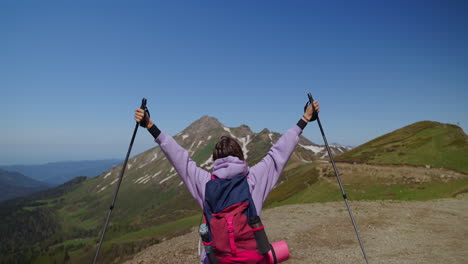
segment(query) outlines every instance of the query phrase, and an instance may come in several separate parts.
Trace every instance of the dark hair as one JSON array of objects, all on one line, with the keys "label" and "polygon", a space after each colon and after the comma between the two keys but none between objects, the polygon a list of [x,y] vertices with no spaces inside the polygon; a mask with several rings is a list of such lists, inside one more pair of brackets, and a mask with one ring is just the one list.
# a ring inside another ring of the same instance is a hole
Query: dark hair
[{"label": "dark hair", "polygon": [[227,136],[222,136],[220,140],[215,146],[215,148],[213,152],[213,160],[219,159],[220,158],[224,158],[228,156],[233,156],[237,157],[241,160],[244,160],[244,157],[242,149],[238,142],[232,138]]}]

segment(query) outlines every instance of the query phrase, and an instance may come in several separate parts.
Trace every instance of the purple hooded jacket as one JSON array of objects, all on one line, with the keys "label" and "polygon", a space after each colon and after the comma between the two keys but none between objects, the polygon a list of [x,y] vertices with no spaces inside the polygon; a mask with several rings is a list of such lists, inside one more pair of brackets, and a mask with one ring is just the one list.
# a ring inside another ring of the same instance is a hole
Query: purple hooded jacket
[{"label": "purple hooded jacket", "polygon": [[[303,129],[296,125],[288,130],[281,137],[262,160],[250,168],[246,162],[232,156],[215,160],[212,173],[198,167],[194,161],[190,158],[189,152],[180,146],[171,136],[161,133],[156,139],[162,150],[175,169],[193,197],[196,199],[202,209],[204,202],[205,185],[211,178],[211,173],[222,179],[228,179],[240,174],[247,175],[250,192],[258,214],[260,217],[263,204],[266,198],[277,182],[285,166],[296,146]],[[201,263],[205,263],[205,254],[203,253]]]}]

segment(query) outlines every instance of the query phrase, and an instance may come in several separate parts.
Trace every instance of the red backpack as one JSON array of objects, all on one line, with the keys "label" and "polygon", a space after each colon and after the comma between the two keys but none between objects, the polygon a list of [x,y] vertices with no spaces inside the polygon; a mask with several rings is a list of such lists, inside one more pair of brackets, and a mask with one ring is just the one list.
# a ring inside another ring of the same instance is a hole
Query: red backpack
[{"label": "red backpack", "polygon": [[[214,176],[206,185],[205,192],[204,210],[205,222],[208,227],[207,239],[203,239],[203,243],[207,246],[212,248],[214,256],[209,256],[212,261],[215,256],[218,263],[258,263],[262,261],[266,252],[259,251],[254,231],[264,230],[262,225],[256,228],[252,228],[249,224],[249,219],[259,219],[252,199],[247,181],[247,177],[243,175],[239,175],[229,179],[220,179]],[[269,251],[270,245],[267,243]]]}]

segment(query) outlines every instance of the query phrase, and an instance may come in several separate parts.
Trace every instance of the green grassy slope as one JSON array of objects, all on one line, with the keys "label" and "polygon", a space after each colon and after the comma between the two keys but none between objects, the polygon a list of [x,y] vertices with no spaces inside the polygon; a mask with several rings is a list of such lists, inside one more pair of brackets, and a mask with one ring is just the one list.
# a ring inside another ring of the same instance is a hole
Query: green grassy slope
[{"label": "green grassy slope", "polygon": [[394,131],[366,143],[358,147],[336,157],[337,161],[351,161],[371,163],[394,164],[430,165],[434,167],[441,167],[454,169],[463,172],[468,172],[468,137],[459,126],[428,121],[421,121]]},{"label": "green grassy slope", "polygon": [[[415,201],[424,201],[434,199],[454,197],[460,194],[468,192],[468,177],[452,180],[447,182],[433,181],[422,183],[406,183],[402,182],[394,184],[383,183],[368,181],[364,176],[362,182],[356,182],[352,184],[344,184],[344,188],[349,201],[370,200]],[[285,172],[280,180],[280,185],[272,191],[265,202],[266,208],[292,204],[343,201],[340,189],[334,176],[328,179],[320,177],[317,168],[318,164],[305,164]],[[366,177],[371,178],[371,173]]]}]

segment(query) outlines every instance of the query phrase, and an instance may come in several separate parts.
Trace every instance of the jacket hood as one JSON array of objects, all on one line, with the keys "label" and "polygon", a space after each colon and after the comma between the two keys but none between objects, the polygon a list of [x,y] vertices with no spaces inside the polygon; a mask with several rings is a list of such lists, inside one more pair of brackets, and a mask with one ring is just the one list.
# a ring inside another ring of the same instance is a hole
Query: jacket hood
[{"label": "jacket hood", "polygon": [[219,178],[224,179],[229,179],[238,175],[245,175],[247,176],[249,172],[249,168],[246,162],[239,159],[239,158],[233,156],[229,156],[227,157],[218,159],[214,161],[214,165],[213,174],[214,175]]}]

